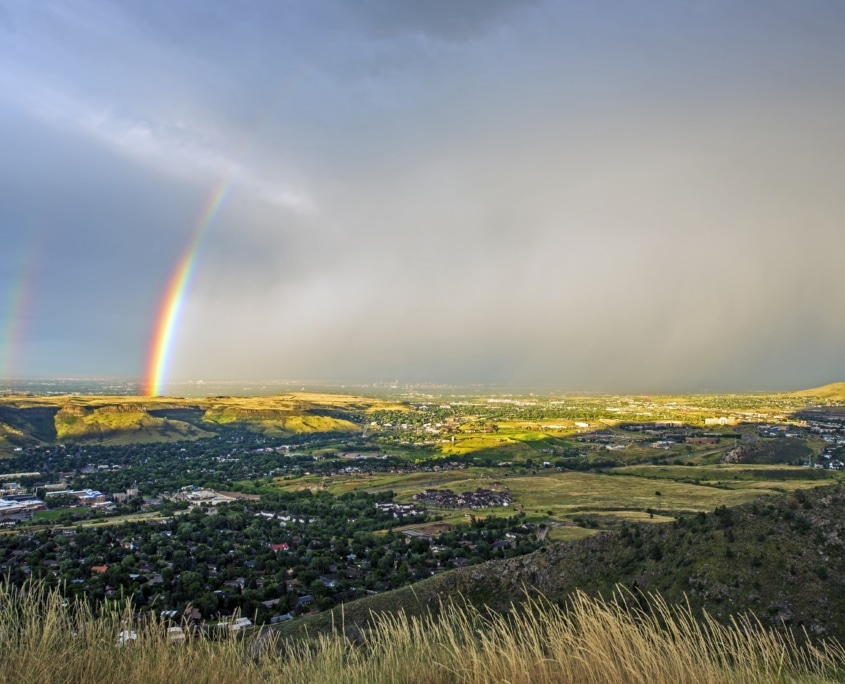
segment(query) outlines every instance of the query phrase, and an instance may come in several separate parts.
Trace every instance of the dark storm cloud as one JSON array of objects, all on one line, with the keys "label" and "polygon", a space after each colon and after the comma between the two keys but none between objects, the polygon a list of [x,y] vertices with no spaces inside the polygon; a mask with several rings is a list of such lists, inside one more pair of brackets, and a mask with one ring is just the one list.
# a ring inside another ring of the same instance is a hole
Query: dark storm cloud
[{"label": "dark storm cloud", "polygon": [[387,377],[452,382],[542,383],[602,389],[770,388],[807,385],[842,376],[845,329],[838,263],[845,250],[845,143],[841,123],[845,108],[845,14],[838,3],[686,2],[441,2],[105,3],[5,3],[0,27],[0,224],[8,250],[0,251],[0,277],[7,290],[31,233],[44,245],[23,370],[30,374],[139,374],[157,310],[168,278],[215,188],[229,187],[202,243],[173,358],[173,377],[304,377],[363,381]]}]

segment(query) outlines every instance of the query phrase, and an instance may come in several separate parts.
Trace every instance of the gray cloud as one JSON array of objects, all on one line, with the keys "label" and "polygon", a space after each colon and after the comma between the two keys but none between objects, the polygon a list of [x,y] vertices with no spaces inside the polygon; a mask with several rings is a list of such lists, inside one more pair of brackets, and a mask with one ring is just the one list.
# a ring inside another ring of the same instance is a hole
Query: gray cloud
[{"label": "gray cloud", "polygon": [[356,4],[350,12],[365,26],[381,37],[389,37],[406,34],[417,34],[445,40],[460,40],[482,35],[493,27],[507,21],[512,14],[538,4],[541,0],[468,0],[458,3],[441,0],[422,2],[414,0],[365,0]]},{"label": "gray cloud", "polygon": [[796,388],[842,376],[845,329],[838,263],[845,250],[844,139],[841,132],[845,19],[838,5],[819,1],[800,22],[789,4],[653,2],[609,8],[590,3],[364,3],[352,7],[327,0],[303,5],[272,3],[241,8],[226,3],[6,5],[15,33],[0,45],[0,225],[10,250],[0,253],[0,284],[10,286],[29,235],[38,232],[44,246],[22,374],[140,374],[160,297],[205,205],[221,181],[234,180],[202,243],[171,365],[174,378],[293,377],[366,381],[383,378],[461,382],[539,383],[610,390]]}]

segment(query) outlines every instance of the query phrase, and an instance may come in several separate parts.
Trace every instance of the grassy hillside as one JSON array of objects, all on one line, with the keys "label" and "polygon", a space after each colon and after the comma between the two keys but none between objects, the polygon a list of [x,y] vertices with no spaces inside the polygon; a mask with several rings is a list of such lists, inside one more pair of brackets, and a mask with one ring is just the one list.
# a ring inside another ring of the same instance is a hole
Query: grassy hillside
[{"label": "grassy hillside", "polygon": [[156,417],[149,414],[143,406],[118,404],[91,408],[79,406],[64,406],[55,416],[56,438],[60,441],[72,440],[77,441],[89,441],[93,440],[110,443],[170,441],[180,439],[197,439],[210,434],[187,423],[180,421]]},{"label": "grassy hillside", "polygon": [[197,400],[166,398],[77,396],[60,397],[0,396],[0,455],[18,446],[59,441],[93,441],[113,443],[152,442],[203,438],[227,428],[244,429],[267,435],[328,432],[359,432],[366,413],[379,408],[397,409],[400,404],[355,396],[294,393],[273,397],[219,397]]},{"label": "grassy hillside", "polygon": [[726,626],[709,619],[698,621],[684,608],[673,608],[655,599],[635,602],[592,600],[582,594],[573,595],[563,610],[541,599],[519,616],[486,616],[468,606],[449,607],[438,620],[399,615],[378,617],[367,634],[346,630],[341,622],[330,635],[311,641],[281,641],[264,631],[241,640],[224,625],[214,639],[187,633],[172,641],[164,624],[157,619],[134,621],[132,609],[114,606],[95,616],[84,602],[67,605],[58,594],[45,593],[38,584],[21,591],[0,584],[0,679],[5,682],[123,682],[130,683],[180,682],[320,684],[384,684],[395,682],[433,684],[507,682],[514,684],[550,684],[560,682],[617,682],[621,684],[706,683],[836,682],[845,674],[845,650],[831,642],[818,649],[800,645],[745,618]]},{"label": "grassy hillside", "polygon": [[310,432],[360,432],[361,428],[346,418],[329,415],[323,415],[317,410],[278,408],[253,408],[226,404],[209,407],[204,413],[203,421],[208,427],[235,426],[272,436]]},{"label": "grassy hillside", "polygon": [[0,404],[0,458],[12,452],[14,448],[21,447],[42,442],[50,442],[56,439],[56,431],[53,418],[58,411],[58,407],[16,407]]},{"label": "grassy hillside", "polygon": [[536,430],[536,425],[527,426],[522,423],[514,421],[498,421],[496,433],[457,433],[453,443],[444,445],[441,450],[448,455],[458,455],[471,454],[477,457],[489,456],[497,460],[518,460],[542,457],[544,449],[566,449],[574,446],[575,442]]},{"label": "grassy hillside", "polygon": [[784,464],[805,462],[808,458],[814,455],[814,451],[802,440],[779,438],[770,440],[758,440],[750,443],[742,444],[731,450],[722,457],[723,462],[728,463],[753,464]]},{"label": "grassy hillside", "polygon": [[16,407],[0,405],[0,422],[5,423],[12,427],[18,432],[30,439],[41,441],[49,441],[55,439],[56,433],[54,419],[59,407]]},{"label": "grassy hillside", "polygon": [[807,397],[837,401],[845,401],[845,382],[835,382],[820,387],[799,391],[794,393],[795,396],[803,397]]},{"label": "grassy hillside", "polygon": [[656,592],[672,603],[688,602],[696,616],[706,611],[716,619],[726,622],[733,613],[749,611],[767,627],[805,630],[813,637],[830,636],[845,640],[845,587],[839,579],[845,575],[845,489],[839,484],[763,498],[734,508],[719,507],[715,513],[686,514],[672,523],[660,525],[626,524],[621,532],[597,534],[578,541],[550,545],[531,555],[447,572],[406,588],[360,600],[335,611],[310,617],[285,626],[286,633],[316,632],[343,618],[347,624],[368,625],[373,613],[403,611],[416,615],[438,610],[441,601],[461,595],[475,605],[503,611],[540,592],[554,602],[563,602],[578,589],[592,596],[609,596],[618,583],[636,592]]},{"label": "grassy hillside", "polygon": [[24,445],[32,441],[24,432],[11,425],[0,423],[0,459],[12,453],[14,449]]}]

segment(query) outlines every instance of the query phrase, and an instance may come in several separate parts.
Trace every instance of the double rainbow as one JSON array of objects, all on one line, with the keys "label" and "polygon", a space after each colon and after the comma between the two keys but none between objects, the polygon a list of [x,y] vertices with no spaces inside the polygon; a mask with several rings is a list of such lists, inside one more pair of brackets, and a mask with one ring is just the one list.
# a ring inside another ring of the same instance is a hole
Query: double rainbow
[{"label": "double rainbow", "polygon": [[150,347],[145,378],[145,395],[152,397],[163,395],[165,389],[167,374],[175,340],[177,327],[194,272],[203,237],[219,211],[231,187],[235,173],[217,185],[206,201],[193,230],[191,238],[176,267],[173,272],[161,302]]}]

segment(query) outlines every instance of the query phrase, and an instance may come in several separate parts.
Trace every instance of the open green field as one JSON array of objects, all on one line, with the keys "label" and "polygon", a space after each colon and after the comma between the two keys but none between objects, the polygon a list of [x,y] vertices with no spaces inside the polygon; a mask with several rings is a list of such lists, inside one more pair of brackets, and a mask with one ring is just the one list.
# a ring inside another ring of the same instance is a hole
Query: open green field
[{"label": "open green field", "polygon": [[56,520],[60,517],[67,511],[72,509],[53,509],[49,510],[39,511],[35,512],[33,517],[36,522],[52,522]]},{"label": "open green field", "polygon": [[547,540],[554,542],[565,542],[574,541],[589,536],[598,532],[599,530],[570,525],[562,526],[556,526],[550,529],[547,535]]},{"label": "open green field", "polygon": [[477,484],[483,480],[489,486],[490,481],[500,476],[500,471],[493,468],[470,468],[463,470],[444,470],[437,472],[392,473],[341,475],[327,476],[311,475],[289,480],[281,479],[274,480],[274,486],[282,490],[324,489],[334,494],[341,494],[352,491],[366,491],[370,492],[391,491],[395,492],[400,500],[410,499],[413,494],[428,488],[447,488],[460,491],[485,485]]},{"label": "open green field", "polygon": [[[308,476],[291,480],[278,480],[273,484],[280,489],[324,489],[336,494],[362,490],[370,492],[392,491],[399,502],[412,502],[414,495],[428,488],[441,488],[459,492],[480,488],[508,490],[515,501],[510,506],[479,510],[447,509],[441,511],[446,522],[457,522],[469,515],[510,515],[523,512],[529,521],[570,521],[575,518],[591,517],[601,528],[625,520],[665,521],[682,512],[712,511],[717,506],[732,506],[747,502],[763,495],[829,483],[841,477],[837,473],[798,467],[778,466],[716,465],[712,466],[629,466],[602,472],[562,472],[547,469],[534,474],[506,474],[492,468],[473,468],[427,472],[322,477]],[[556,528],[553,538],[572,533]]]},{"label": "open green field", "polygon": [[590,431],[578,430],[571,421],[559,420],[551,423],[516,421],[495,421],[495,432],[466,431],[454,434],[451,442],[440,445],[440,449],[445,456],[470,455],[481,458],[488,458],[495,462],[507,461],[542,460],[555,461],[563,453],[574,449],[586,456],[589,461],[609,461],[633,464],[651,462],[658,460],[692,460],[697,463],[717,463],[725,453],[734,446],[733,440],[724,440],[720,445],[693,445],[678,443],[666,449],[656,449],[649,444],[658,438],[649,438],[640,434],[635,435],[616,426],[616,421],[602,421],[595,424],[595,429],[601,429],[608,445],[624,448],[609,449],[601,442],[578,442],[579,435],[588,435]]},{"label": "open green field", "polygon": [[806,467],[783,465],[727,464],[677,466],[672,465],[638,466],[629,466],[617,468],[612,472],[626,476],[633,476],[689,482],[697,482],[720,486],[753,487],[768,483],[777,483],[777,486],[792,489],[794,484],[799,487],[820,484],[837,479],[838,475],[834,471],[810,469]]},{"label": "open green field", "polygon": [[[561,436],[563,431],[557,429],[546,431],[539,429],[537,425],[528,426],[519,422],[500,421],[496,423],[497,432],[472,432],[454,435],[454,442],[442,445],[442,452],[446,455],[458,455],[471,454],[482,457],[488,455],[499,460],[519,460],[541,457],[546,449],[567,449],[576,446],[574,442]],[[574,429],[566,432],[574,433]]]},{"label": "open green field", "polygon": [[581,512],[628,510],[640,511],[648,509],[668,512],[710,510],[719,505],[734,505],[745,502],[758,495],[756,491],[719,489],[669,480],[658,483],[649,478],[629,475],[621,476],[599,473],[568,472],[564,473],[551,472],[528,476],[508,477],[504,481],[515,499],[515,509],[524,510],[528,514],[552,510],[551,518],[566,518]]}]

